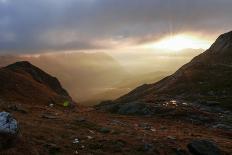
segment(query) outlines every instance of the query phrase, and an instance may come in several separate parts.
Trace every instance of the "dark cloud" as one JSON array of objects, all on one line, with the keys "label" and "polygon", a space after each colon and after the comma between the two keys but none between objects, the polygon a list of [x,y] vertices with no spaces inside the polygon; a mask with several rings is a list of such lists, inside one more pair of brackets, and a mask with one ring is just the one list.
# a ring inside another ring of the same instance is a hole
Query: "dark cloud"
[{"label": "dark cloud", "polygon": [[102,42],[106,40],[114,40],[119,41],[131,40],[135,43],[141,43],[156,39],[170,33],[177,33],[185,31],[203,33],[209,35],[215,35],[230,30],[232,23],[231,12],[232,0],[140,0],[16,0],[0,0],[0,52],[34,52],[50,50],[83,49],[88,49],[105,48],[112,46],[106,42],[102,46]]}]

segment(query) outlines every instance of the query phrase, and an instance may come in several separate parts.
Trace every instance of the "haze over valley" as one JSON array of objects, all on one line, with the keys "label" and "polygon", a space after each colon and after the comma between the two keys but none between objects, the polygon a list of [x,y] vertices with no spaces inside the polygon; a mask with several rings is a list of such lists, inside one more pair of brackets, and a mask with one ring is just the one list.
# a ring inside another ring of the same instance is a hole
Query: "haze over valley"
[{"label": "haze over valley", "polygon": [[232,0],[0,0],[0,155],[232,155],[232,150],[232,8]]},{"label": "haze over valley", "polygon": [[102,101],[115,99],[137,87],[139,85],[146,83],[151,83],[160,80],[166,76],[169,75],[184,64],[203,51],[202,49],[196,50],[190,49],[186,49],[178,52],[169,51],[169,53],[162,54],[149,51],[109,52],[73,52],[69,53],[65,52],[58,53],[26,55],[25,54],[19,55],[4,55],[0,56],[0,65],[3,66],[19,61],[28,61],[46,71],[52,75],[56,76],[70,93],[70,94],[79,104],[86,105],[96,105]]}]

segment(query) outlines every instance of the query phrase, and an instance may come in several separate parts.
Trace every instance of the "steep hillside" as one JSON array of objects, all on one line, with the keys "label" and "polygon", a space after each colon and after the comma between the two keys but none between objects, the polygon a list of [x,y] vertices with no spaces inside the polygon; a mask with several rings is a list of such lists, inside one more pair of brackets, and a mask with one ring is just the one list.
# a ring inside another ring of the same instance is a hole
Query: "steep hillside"
[{"label": "steep hillside", "polygon": [[196,57],[190,62],[182,67],[172,75],[156,83],[143,85],[132,91],[126,95],[121,97],[114,102],[122,103],[141,100],[147,102],[154,103],[159,100],[164,100],[183,99],[189,101],[196,101],[204,103],[211,101],[220,106],[227,108],[232,109],[232,81],[231,83],[232,75],[232,32],[228,32],[220,36],[212,46],[208,50]]},{"label": "steep hillside", "polygon": [[30,104],[47,104],[45,105],[53,104],[57,104],[61,105],[65,102],[69,102],[70,104],[74,104],[71,97],[69,95],[62,87],[58,80],[54,77],[51,76],[28,62],[22,61],[24,62],[17,62],[6,67],[0,69],[0,98],[4,100]]}]

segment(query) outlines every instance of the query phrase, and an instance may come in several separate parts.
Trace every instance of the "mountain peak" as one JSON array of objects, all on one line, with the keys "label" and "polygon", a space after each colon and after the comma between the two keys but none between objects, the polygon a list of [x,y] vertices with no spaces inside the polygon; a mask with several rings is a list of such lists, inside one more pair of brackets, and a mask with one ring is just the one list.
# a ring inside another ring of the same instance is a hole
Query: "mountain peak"
[{"label": "mountain peak", "polygon": [[225,33],[219,36],[215,42],[210,48],[209,51],[210,49],[211,53],[215,54],[228,55],[232,55],[232,31]]},{"label": "mountain peak", "polygon": [[18,61],[20,62],[15,62],[15,63],[8,66],[6,67],[32,67],[33,66],[30,62],[26,61]]},{"label": "mountain peak", "polygon": [[16,62],[5,67],[7,69],[13,70],[16,71],[24,71],[31,74],[32,75],[34,75],[37,71],[37,73],[39,72],[43,74],[45,74],[45,72],[44,72],[40,69],[29,62],[27,61],[20,61]]}]

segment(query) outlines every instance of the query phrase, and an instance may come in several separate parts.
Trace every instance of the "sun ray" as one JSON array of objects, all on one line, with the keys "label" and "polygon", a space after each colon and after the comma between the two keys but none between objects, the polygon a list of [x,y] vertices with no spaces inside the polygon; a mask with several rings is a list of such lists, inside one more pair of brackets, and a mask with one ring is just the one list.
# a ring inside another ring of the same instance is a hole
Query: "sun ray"
[{"label": "sun ray", "polygon": [[209,48],[210,44],[210,42],[206,40],[202,39],[199,38],[194,36],[182,34],[173,36],[166,37],[164,38],[159,41],[145,45],[148,48],[157,49],[168,50],[175,51],[179,51],[185,49],[205,49]]}]

